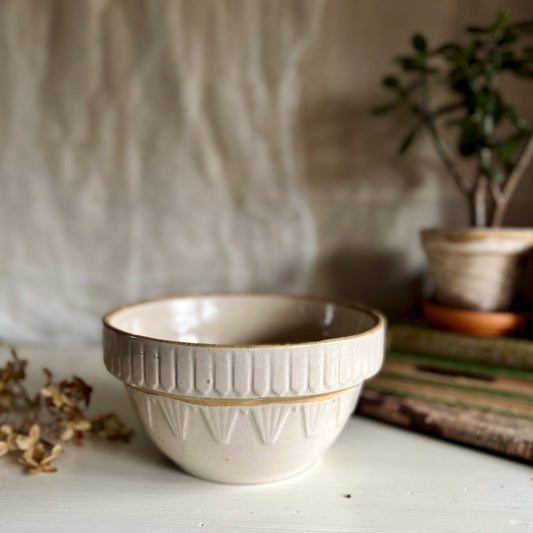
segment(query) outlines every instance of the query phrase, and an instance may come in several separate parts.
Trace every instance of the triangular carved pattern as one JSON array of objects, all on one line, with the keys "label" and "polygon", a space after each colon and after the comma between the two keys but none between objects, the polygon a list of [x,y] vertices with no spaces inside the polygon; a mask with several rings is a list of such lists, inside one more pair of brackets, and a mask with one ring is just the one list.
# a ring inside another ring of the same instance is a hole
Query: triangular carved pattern
[{"label": "triangular carved pattern", "polygon": [[251,410],[253,417],[252,417],[261,436],[263,443],[268,444],[274,443],[280,435],[283,426],[291,410],[291,406],[279,404],[271,404],[256,407]]},{"label": "triangular carved pattern", "polygon": [[320,422],[323,415],[324,410],[326,403],[322,402],[313,402],[302,405],[303,417],[305,433],[308,438],[316,435],[320,426]]},{"label": "triangular carved pattern", "polygon": [[158,398],[158,404],[165,419],[174,436],[184,439],[185,440],[188,426],[190,407],[185,403],[169,398]]},{"label": "triangular carved pattern", "polygon": [[153,418],[152,407],[155,402],[155,399],[147,395],[139,393],[135,393],[134,398],[135,404],[141,418],[147,425],[151,429],[153,429]]},{"label": "triangular carved pattern", "polygon": [[346,395],[344,394],[335,398],[337,410],[336,408],[336,427],[338,427],[342,424],[343,420],[344,410],[344,399]]},{"label": "triangular carved pattern", "polygon": [[201,407],[200,410],[209,429],[215,440],[220,444],[228,444],[239,412],[239,407]]}]

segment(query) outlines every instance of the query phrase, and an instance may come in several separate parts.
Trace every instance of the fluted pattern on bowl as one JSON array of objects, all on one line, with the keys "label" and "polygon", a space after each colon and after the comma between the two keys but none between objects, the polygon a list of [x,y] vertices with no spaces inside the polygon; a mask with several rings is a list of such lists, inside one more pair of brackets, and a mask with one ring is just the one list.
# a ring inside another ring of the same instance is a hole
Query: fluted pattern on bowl
[{"label": "fluted pattern on bowl", "polygon": [[211,398],[238,398],[302,396],[329,392],[357,385],[378,372],[383,360],[384,330],[380,328],[360,336],[332,341],[289,346],[270,346],[244,348],[240,347],[196,347],[192,345],[153,341],[125,335],[106,327],[104,331],[104,357],[106,366],[111,373],[127,384],[147,388],[154,391],[178,395]]}]

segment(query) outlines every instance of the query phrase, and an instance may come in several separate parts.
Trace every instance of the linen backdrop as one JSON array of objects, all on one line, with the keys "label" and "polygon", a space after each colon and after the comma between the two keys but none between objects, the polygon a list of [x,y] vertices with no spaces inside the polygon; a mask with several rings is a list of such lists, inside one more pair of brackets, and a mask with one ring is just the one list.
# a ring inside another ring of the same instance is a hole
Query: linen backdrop
[{"label": "linen backdrop", "polygon": [[[408,127],[404,119],[372,117],[371,108],[386,97],[378,80],[391,68],[390,57],[408,49],[411,34],[419,29],[433,42],[456,37],[465,25],[489,23],[500,7],[509,7],[515,19],[533,15],[533,4],[521,1],[470,0],[78,0],[3,0],[0,11],[0,341],[74,342],[99,340],[101,314],[121,303],[169,294],[229,290],[275,290],[333,295],[380,307],[394,318],[412,310],[419,292],[424,262],[417,235],[420,227],[466,223],[465,208],[446,176],[428,141],[423,139],[405,159],[397,157],[397,143]],[[507,224],[532,225],[533,184],[524,183],[508,216]],[[512,97],[529,116],[533,116],[532,89],[516,83]]]}]

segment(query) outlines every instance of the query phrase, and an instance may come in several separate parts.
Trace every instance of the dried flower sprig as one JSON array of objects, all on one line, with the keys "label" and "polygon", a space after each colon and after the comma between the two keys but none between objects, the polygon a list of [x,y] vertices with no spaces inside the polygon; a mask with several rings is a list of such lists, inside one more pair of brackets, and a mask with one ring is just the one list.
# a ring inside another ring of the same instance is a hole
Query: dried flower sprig
[{"label": "dried flower sprig", "polygon": [[52,372],[47,369],[43,369],[46,379],[45,385],[33,397],[28,393],[25,384],[27,361],[19,358],[14,348],[11,352],[12,358],[4,367],[0,367],[0,456],[12,453],[30,474],[49,473],[58,470],[50,463],[64,452],[62,444],[70,442],[79,446],[90,435],[111,440],[126,442],[130,440],[132,433],[114,414],[106,414],[91,418],[87,417],[85,412],[89,406],[92,388],[80,378],[75,376],[71,379],[55,382]]}]

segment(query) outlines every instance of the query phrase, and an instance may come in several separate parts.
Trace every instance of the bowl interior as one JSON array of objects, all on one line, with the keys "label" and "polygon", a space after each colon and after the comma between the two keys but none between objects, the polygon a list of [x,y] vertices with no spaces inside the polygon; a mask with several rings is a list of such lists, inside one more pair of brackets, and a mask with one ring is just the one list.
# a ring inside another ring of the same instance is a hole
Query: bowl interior
[{"label": "bowl interior", "polygon": [[353,306],[330,302],[324,300],[284,295],[232,295],[228,294],[161,299],[127,306],[112,312],[104,318],[106,325],[130,334],[162,340],[192,343],[241,346],[306,343],[356,335],[372,329],[380,323],[380,317],[372,312]]}]

